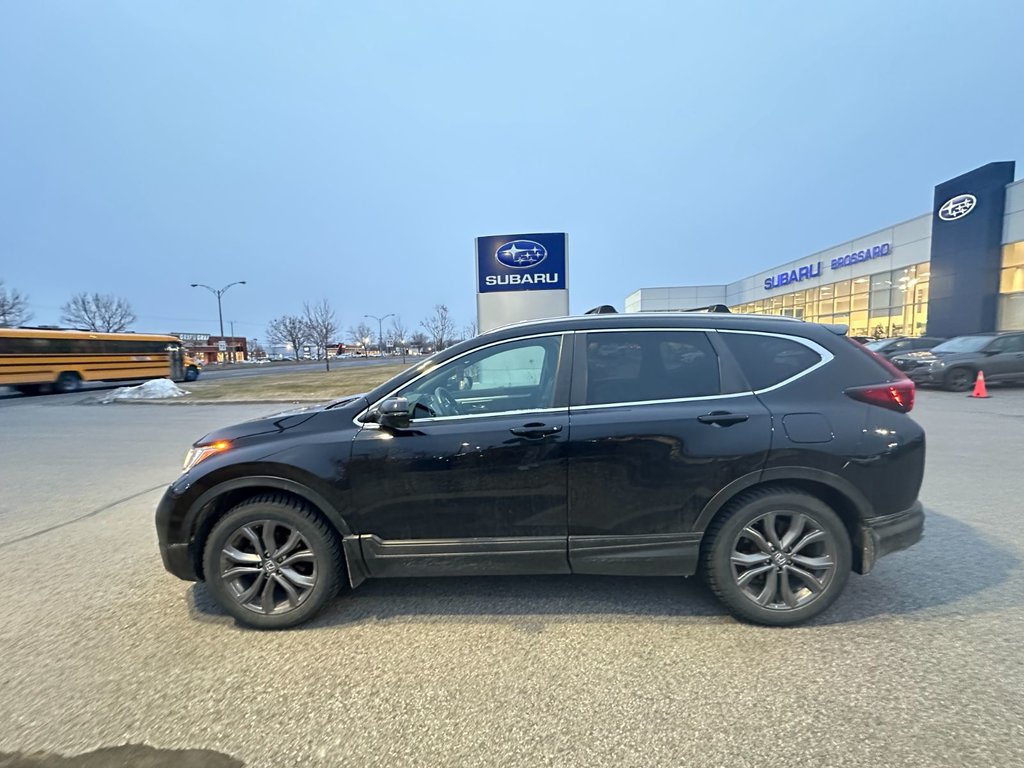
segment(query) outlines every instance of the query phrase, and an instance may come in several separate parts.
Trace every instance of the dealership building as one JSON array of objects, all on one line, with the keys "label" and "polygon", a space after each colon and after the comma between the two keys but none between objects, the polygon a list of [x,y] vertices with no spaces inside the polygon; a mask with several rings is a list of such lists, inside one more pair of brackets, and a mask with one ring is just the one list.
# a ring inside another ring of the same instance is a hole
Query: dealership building
[{"label": "dealership building", "polygon": [[850,335],[881,337],[925,335],[947,337],[970,333],[1024,329],[1024,180],[1014,183],[1014,162],[993,162],[935,187],[932,212],[833,246],[727,284],[642,288],[625,299],[626,312],[683,310],[722,303],[735,312],[772,314],[850,326]]}]

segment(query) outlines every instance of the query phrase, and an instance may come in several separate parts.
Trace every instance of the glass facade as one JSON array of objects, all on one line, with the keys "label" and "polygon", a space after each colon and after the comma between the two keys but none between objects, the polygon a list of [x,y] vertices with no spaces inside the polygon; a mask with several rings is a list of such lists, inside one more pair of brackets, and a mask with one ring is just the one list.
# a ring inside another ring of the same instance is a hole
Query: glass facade
[{"label": "glass facade", "polygon": [[[851,336],[867,336],[877,338],[924,335],[926,330],[930,269],[927,261],[909,267],[841,281],[818,287],[769,296],[760,300],[730,307],[733,312],[790,316],[814,322],[844,324],[849,326]],[[1019,279],[1024,280],[1023,268]],[[1019,306],[1024,309],[1024,300]]]},{"label": "glass facade", "polygon": [[1002,268],[1000,275],[1000,289],[998,319],[998,330],[1024,330],[1024,240],[1003,246]]}]

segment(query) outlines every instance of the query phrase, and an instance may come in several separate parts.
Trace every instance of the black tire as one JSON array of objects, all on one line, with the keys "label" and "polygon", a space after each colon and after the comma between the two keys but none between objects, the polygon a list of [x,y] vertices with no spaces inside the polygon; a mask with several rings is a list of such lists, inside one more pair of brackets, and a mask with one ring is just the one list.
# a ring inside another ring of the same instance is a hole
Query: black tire
[{"label": "black tire", "polygon": [[81,387],[81,380],[80,375],[74,372],[67,371],[60,374],[53,386],[53,391],[57,393],[68,393],[78,391]]},{"label": "black tire", "polygon": [[971,389],[974,384],[977,373],[967,367],[956,367],[947,372],[944,378],[943,383],[944,388],[949,391],[959,392],[963,392]]},{"label": "black tire", "polygon": [[[205,578],[212,596],[223,609],[241,623],[257,629],[282,629],[300,624],[312,618],[337,595],[342,583],[344,561],[339,536],[315,509],[293,498],[276,494],[267,494],[251,498],[234,507],[215,525],[206,542],[203,560]],[[272,523],[268,532],[283,552],[294,530],[303,542],[285,556],[266,558],[266,547],[258,552],[244,529],[254,534],[258,542],[266,544],[267,523]],[[311,559],[289,565],[289,560],[309,550]],[[225,579],[225,573],[244,570],[245,574]],[[311,582],[311,586],[301,585],[292,576]],[[264,604],[263,597],[269,590],[270,600]],[[252,561],[254,551],[259,561]],[[261,605],[256,607],[257,593]],[[292,593],[299,594],[296,602]],[[253,588],[256,592],[246,597]]]},{"label": "black tire", "polygon": [[[734,616],[750,622],[771,626],[791,626],[805,622],[827,609],[843,591],[852,566],[852,553],[849,535],[838,515],[819,499],[796,489],[771,488],[750,491],[737,498],[714,520],[705,535],[702,551],[703,573],[712,591]],[[767,535],[760,537],[767,547],[760,546],[751,534],[766,532],[769,519],[775,524],[775,547]],[[797,516],[807,522],[799,528]],[[791,542],[787,537],[794,531],[798,531]],[[802,543],[813,533],[811,541]]]},{"label": "black tire", "polygon": [[191,366],[186,369],[184,380],[187,382],[195,381],[199,375],[198,369],[192,366]]}]

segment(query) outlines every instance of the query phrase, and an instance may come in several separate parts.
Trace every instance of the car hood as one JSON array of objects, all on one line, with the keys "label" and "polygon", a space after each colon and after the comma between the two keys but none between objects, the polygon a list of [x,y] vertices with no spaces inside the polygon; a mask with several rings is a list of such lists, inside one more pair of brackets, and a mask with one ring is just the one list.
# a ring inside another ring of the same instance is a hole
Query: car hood
[{"label": "car hood", "polygon": [[218,429],[209,433],[195,443],[197,445],[205,445],[222,440],[231,441],[268,434],[285,432],[305,423],[316,416],[328,410],[337,411],[352,410],[354,415],[365,408],[367,404],[363,395],[352,395],[335,401],[305,406],[266,416]]},{"label": "car hood", "polygon": [[919,363],[928,363],[940,360],[946,363],[974,359],[978,356],[978,352],[935,352],[928,350],[926,351],[920,351],[898,355],[893,358],[894,362],[901,360],[912,361]]}]

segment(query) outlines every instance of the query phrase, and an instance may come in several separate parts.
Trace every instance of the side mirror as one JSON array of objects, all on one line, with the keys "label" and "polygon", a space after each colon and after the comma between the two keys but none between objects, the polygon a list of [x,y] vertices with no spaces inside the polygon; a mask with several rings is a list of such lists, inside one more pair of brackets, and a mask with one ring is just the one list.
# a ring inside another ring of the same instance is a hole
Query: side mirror
[{"label": "side mirror", "polygon": [[383,428],[400,430],[409,428],[410,422],[409,404],[407,399],[403,397],[392,397],[383,401],[377,410],[378,422]]}]

